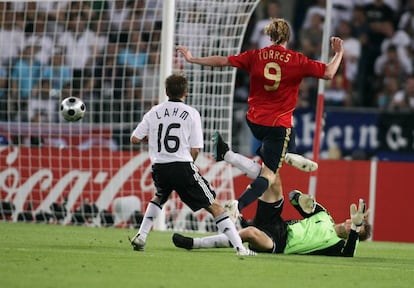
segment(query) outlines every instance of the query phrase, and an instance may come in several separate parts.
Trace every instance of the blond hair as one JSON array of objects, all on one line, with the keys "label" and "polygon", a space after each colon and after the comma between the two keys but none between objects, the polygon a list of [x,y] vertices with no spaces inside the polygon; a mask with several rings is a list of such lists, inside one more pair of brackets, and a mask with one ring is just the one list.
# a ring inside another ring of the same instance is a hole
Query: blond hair
[{"label": "blond hair", "polygon": [[264,28],[264,33],[270,37],[270,39],[273,43],[278,45],[289,41],[290,37],[290,28],[288,24],[284,19],[280,18],[271,18],[271,22]]}]

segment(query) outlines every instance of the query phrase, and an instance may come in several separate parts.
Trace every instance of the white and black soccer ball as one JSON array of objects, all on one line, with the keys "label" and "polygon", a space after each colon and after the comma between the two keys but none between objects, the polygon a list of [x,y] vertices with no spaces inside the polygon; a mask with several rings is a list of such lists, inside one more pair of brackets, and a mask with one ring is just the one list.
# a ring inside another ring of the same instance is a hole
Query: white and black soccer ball
[{"label": "white and black soccer ball", "polygon": [[81,119],[84,115],[86,111],[86,107],[84,103],[80,98],[71,96],[66,98],[61,102],[60,111],[64,119],[71,122],[77,121]]}]

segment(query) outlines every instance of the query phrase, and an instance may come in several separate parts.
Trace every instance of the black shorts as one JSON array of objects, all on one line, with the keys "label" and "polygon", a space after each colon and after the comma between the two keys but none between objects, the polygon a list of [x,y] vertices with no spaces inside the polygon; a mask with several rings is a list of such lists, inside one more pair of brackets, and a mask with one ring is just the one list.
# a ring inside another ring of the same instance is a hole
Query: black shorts
[{"label": "black shorts", "polygon": [[296,143],[295,139],[296,135],[296,132],[294,126],[293,128],[292,126],[291,131],[289,138],[290,138],[288,143],[287,152],[294,153],[296,153]]},{"label": "black shorts", "polygon": [[215,200],[216,194],[206,179],[205,179],[199,174],[198,169],[192,162],[173,162],[172,163],[154,164],[152,167],[152,176],[156,190],[156,194],[161,200],[161,205],[163,205],[168,199],[172,191],[176,191],[182,201],[191,209],[195,211],[211,206]]},{"label": "black shorts", "polygon": [[268,203],[264,202],[259,199],[255,217],[253,225],[254,226],[265,233],[273,240],[274,246],[274,250],[268,252],[277,253],[283,253],[286,245],[287,235],[287,224],[281,216],[283,208],[284,200],[274,203]]},{"label": "black shorts", "polygon": [[283,162],[287,149],[290,138],[291,128],[279,127],[273,127],[258,125],[251,122],[247,119],[247,123],[252,133],[256,138],[262,142],[261,146],[259,148],[256,152],[261,158],[264,164],[274,172],[276,172],[278,168],[280,168]]}]

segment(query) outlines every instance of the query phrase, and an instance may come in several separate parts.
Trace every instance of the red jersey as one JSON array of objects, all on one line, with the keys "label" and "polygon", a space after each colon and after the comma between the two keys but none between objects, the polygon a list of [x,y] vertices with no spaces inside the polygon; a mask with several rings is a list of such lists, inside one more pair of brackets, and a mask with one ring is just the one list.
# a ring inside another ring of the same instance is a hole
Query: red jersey
[{"label": "red jersey", "polygon": [[250,92],[248,100],[249,108],[247,114],[247,118],[253,123],[265,126],[282,126],[288,128],[292,127],[292,115],[297,103],[300,83],[304,77],[311,77],[322,78],[326,69],[326,64],[308,58],[301,53],[286,49],[282,46],[278,45],[273,45],[261,49],[249,50],[240,54],[229,56],[228,59],[232,66],[245,70],[250,74]]}]

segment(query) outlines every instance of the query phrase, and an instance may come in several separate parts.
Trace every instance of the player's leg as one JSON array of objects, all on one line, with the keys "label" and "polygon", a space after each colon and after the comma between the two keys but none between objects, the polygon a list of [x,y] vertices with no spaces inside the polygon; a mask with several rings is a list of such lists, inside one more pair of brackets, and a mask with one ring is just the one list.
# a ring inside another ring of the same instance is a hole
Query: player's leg
[{"label": "player's leg", "polygon": [[236,251],[238,255],[250,255],[249,250],[243,246],[242,242],[235,225],[230,219],[224,207],[217,201],[215,192],[211,187],[206,179],[199,174],[197,167],[193,164],[189,164],[183,174],[187,180],[183,181],[178,176],[176,181],[181,181],[175,188],[176,191],[184,203],[194,211],[197,211],[202,208],[206,209],[213,216],[219,232],[225,234],[228,239]]},{"label": "player's leg", "polygon": [[275,175],[271,169],[264,165],[260,175],[248,185],[245,191],[241,195],[238,199],[238,210],[241,211],[260,197],[270,186],[274,180]]},{"label": "player's leg", "polygon": [[[285,163],[286,163],[302,171],[306,172],[310,172],[314,171],[318,169],[318,164],[315,162],[301,155],[296,153],[295,132],[295,128],[293,127],[292,126],[291,131],[290,140],[289,140],[287,152],[284,159]],[[255,178],[254,174],[250,174],[246,172],[245,172],[247,176],[252,177],[250,178]],[[245,167],[241,168],[237,167],[242,171],[244,171]],[[228,162],[225,156],[224,159],[227,163]],[[248,167],[250,166],[245,166]]]},{"label": "player's leg", "polygon": [[[216,131],[212,136],[213,146],[213,155],[214,159],[218,162],[223,160],[232,165],[240,170],[244,173],[250,178],[254,179],[260,175],[261,165],[252,159],[240,154],[235,152],[230,149],[227,143],[225,143],[220,133]],[[284,161],[288,164],[302,171],[306,172],[310,172],[314,171],[318,169],[318,164],[315,162],[298,154],[295,153],[296,149],[295,140],[295,135],[291,135],[288,146],[288,151],[285,156]]]},{"label": "player's leg", "polygon": [[257,252],[273,252],[274,244],[273,240],[264,232],[257,228],[253,226],[249,226],[249,227],[244,228],[239,232],[243,242],[248,242],[249,244],[249,248]]},{"label": "player's leg", "polygon": [[[156,195],[154,196],[148,204],[143,217],[143,220],[137,233],[131,240],[131,244],[135,251],[144,251],[147,237],[152,228],[153,224],[156,219],[160,214],[163,206],[168,199],[173,190],[169,183],[170,175],[168,174],[171,169],[162,165],[155,164],[153,167],[153,171],[152,176],[154,183],[155,187],[157,187]],[[173,172],[180,169],[173,169]]]},{"label": "player's leg", "polygon": [[174,233],[172,237],[173,242],[176,247],[191,250],[191,249],[212,248],[228,248],[232,246],[228,238],[225,234],[219,234],[210,236],[193,238],[189,237],[176,233]]},{"label": "player's leg", "polygon": [[254,179],[260,175],[261,165],[252,159],[238,153],[236,153],[229,149],[228,143],[225,143],[222,137],[219,132],[215,132],[212,137],[213,147],[213,156],[216,161],[221,161],[223,160],[237,168],[247,175],[250,178]]},{"label": "player's leg", "polygon": [[154,196],[150,202],[149,202],[144,214],[143,220],[137,233],[131,240],[131,244],[135,251],[144,251],[146,242],[147,235],[151,231],[153,224],[155,220],[159,215],[162,209],[159,197]]},{"label": "player's leg", "polygon": [[[227,236],[223,234],[219,234],[210,236],[202,237],[194,237],[196,238],[189,237],[176,233],[173,234],[172,241],[176,247],[190,250],[192,249],[215,248],[227,248],[232,246]],[[256,251],[270,252],[274,246],[273,241],[267,234],[255,227],[251,226],[240,230],[239,233],[243,241],[244,242],[248,242],[250,247]]]},{"label": "player's leg", "polygon": [[205,209],[210,212],[213,216],[219,231],[220,232],[226,235],[232,246],[236,251],[238,255],[245,256],[251,256],[255,253],[251,253],[251,251],[243,246],[242,241],[234,223],[229,217],[225,209],[222,207],[216,199],[210,206]]},{"label": "player's leg", "polygon": [[[277,171],[274,181],[268,189],[259,198],[266,202],[273,203],[280,201],[283,197],[283,190],[280,175]],[[239,225],[243,228],[245,228],[252,225],[252,220],[245,219],[242,215],[241,217],[238,208],[238,200],[233,200],[227,202],[224,206],[233,222],[237,223],[236,219],[239,221]]]},{"label": "player's leg", "polygon": [[261,140],[262,144],[257,153],[262,158],[263,162],[262,169],[260,175],[252,182],[238,199],[239,203],[238,204],[239,211],[253,202],[258,198],[272,185],[276,178],[277,171],[281,167],[286,151],[287,144],[289,140],[290,130],[289,128],[279,127],[267,127],[256,125],[250,122],[248,122],[251,129],[255,137]]},{"label": "player's leg", "polygon": [[[202,237],[198,237],[194,238],[185,236],[177,233],[174,233],[172,240],[176,247],[190,250],[192,249],[215,248],[227,248],[232,246],[228,239],[226,235],[220,234],[210,236]],[[248,242],[250,247],[256,251],[270,252],[274,246],[273,241],[267,234],[255,227],[252,226],[239,230],[239,232],[244,242]]]},{"label": "player's leg", "polygon": [[[281,215],[283,210],[284,200],[283,195],[279,189],[274,190],[271,186],[258,200],[258,203],[256,213],[254,218],[253,225],[242,230],[240,234],[243,240],[249,242],[249,248],[257,252],[278,253],[282,253],[286,245],[287,233],[287,226]],[[254,226],[256,229],[247,230]],[[242,231],[246,231],[243,234]]]}]

